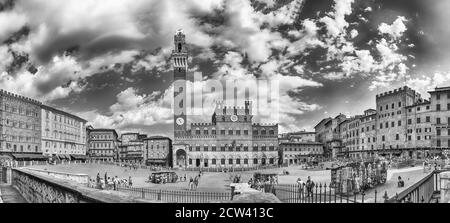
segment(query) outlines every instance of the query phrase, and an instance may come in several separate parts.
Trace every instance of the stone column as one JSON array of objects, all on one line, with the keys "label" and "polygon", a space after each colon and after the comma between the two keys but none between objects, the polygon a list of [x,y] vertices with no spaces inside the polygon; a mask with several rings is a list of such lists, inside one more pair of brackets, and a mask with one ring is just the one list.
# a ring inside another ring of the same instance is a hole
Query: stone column
[{"label": "stone column", "polygon": [[185,167],[190,167],[189,161],[190,157],[186,152],[185,165]]},{"label": "stone column", "polygon": [[174,168],[177,167],[178,167],[176,153],[176,151],[172,151],[172,163]]},{"label": "stone column", "polygon": [[8,184],[12,184],[12,168],[7,168],[6,175],[6,183]]},{"label": "stone column", "polygon": [[440,202],[443,203],[450,203],[450,171],[446,171],[448,172],[444,172],[440,173],[440,177],[441,195]]}]

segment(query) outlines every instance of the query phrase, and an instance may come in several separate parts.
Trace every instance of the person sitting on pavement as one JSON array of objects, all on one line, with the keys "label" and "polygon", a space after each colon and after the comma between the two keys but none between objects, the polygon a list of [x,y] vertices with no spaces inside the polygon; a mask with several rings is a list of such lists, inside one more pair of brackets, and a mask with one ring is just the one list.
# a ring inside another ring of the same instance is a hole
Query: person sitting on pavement
[{"label": "person sitting on pavement", "polygon": [[398,187],[404,187],[404,182],[401,177],[400,175],[398,178]]}]

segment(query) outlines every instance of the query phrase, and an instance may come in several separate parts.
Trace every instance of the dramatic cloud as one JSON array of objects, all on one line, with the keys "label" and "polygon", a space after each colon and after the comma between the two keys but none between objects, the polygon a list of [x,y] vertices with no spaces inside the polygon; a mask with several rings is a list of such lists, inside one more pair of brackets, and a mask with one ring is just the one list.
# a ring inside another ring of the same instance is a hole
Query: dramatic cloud
[{"label": "dramatic cloud", "polygon": [[[291,0],[282,1],[266,0],[107,0],[66,0],[16,0],[12,6],[0,10],[0,87],[30,97],[68,107],[92,122],[97,127],[112,127],[120,129],[142,129],[146,126],[156,126],[160,129],[171,127],[171,57],[174,32],[181,28],[186,33],[189,52],[190,71],[202,71],[204,76],[200,84],[204,86],[209,80],[236,81],[243,85],[256,86],[261,79],[279,82],[279,95],[274,99],[279,105],[278,119],[282,131],[298,130],[313,126],[323,107],[330,113],[339,113],[343,103],[335,98],[346,97],[345,101],[351,101],[345,94],[364,95],[352,86],[366,86],[371,90],[389,88],[404,82],[421,89],[448,81],[448,31],[448,3],[439,3],[437,7],[413,0],[411,7],[419,5],[421,9],[407,9],[401,13],[384,4],[351,0],[317,1]],[[260,116],[262,121],[275,122],[270,114]],[[239,88],[238,97],[245,97],[245,91]],[[433,13],[422,15],[423,11],[431,7]],[[363,110],[362,106],[372,106],[360,103],[354,110]],[[206,93],[207,98],[218,97],[216,93]],[[428,63],[439,64],[433,67],[427,67]],[[316,11],[302,11],[303,7]],[[371,92],[363,96],[368,100]],[[423,76],[417,76],[418,69]]]},{"label": "dramatic cloud", "polygon": [[333,37],[336,37],[343,33],[348,26],[349,25],[345,18],[348,15],[352,13],[352,7],[351,7],[354,1],[355,0],[337,0],[339,1],[335,1],[334,11],[328,14],[330,15],[324,17],[319,21],[325,23],[329,35]]},{"label": "dramatic cloud", "polygon": [[172,123],[173,114],[171,104],[172,104],[173,90],[172,88],[168,89],[158,100],[156,97],[161,95],[161,92],[154,92],[150,95],[139,95],[134,88],[128,88],[117,95],[117,102],[110,107],[110,115],[103,115],[99,114],[95,111],[86,112],[81,114],[82,115],[89,118],[91,124],[97,127],[124,129],[129,128],[133,128],[133,126],[143,126],[145,125],[150,126],[159,123]]},{"label": "dramatic cloud", "polygon": [[0,43],[6,40],[9,36],[15,32],[19,31],[25,24],[27,20],[26,21],[26,17],[22,14],[14,12],[10,12],[6,11],[8,12],[0,12]]},{"label": "dramatic cloud", "polygon": [[406,21],[408,21],[404,18],[406,17],[400,16],[392,23],[394,24],[389,25],[385,23],[381,23],[378,28],[379,32],[383,34],[388,34],[394,38],[398,38],[403,36],[403,34],[407,29],[404,23]]},{"label": "dramatic cloud", "polygon": [[422,75],[421,77],[413,78],[407,81],[408,86],[409,86],[418,91],[422,94],[423,97],[426,97],[430,94],[426,93],[431,90],[434,90],[434,88],[439,87],[449,86],[450,84],[450,73],[448,72],[446,73],[435,73],[432,75]]}]

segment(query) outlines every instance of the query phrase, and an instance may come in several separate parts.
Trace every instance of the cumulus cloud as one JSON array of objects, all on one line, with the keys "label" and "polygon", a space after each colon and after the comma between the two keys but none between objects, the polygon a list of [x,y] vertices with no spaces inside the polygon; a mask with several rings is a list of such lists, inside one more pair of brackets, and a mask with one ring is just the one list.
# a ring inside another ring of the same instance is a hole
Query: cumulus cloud
[{"label": "cumulus cloud", "polygon": [[[371,50],[360,48],[351,42],[359,40],[358,28],[347,20],[353,12],[354,0],[335,0],[330,12],[321,17],[302,19],[301,26],[296,22],[304,0],[284,1],[256,0],[265,3],[266,7],[254,7],[255,2],[251,0],[134,0],[110,0],[107,5],[101,0],[69,1],[49,0],[18,0],[12,10],[0,13],[0,40],[5,39],[23,26],[30,27],[29,35],[6,47],[0,48],[0,72],[11,64],[11,51],[25,56],[30,55],[30,60],[38,69],[37,73],[31,74],[23,67],[14,73],[1,72],[0,86],[11,90],[16,89],[19,93],[47,101],[66,97],[83,90],[86,78],[105,69],[112,69],[115,63],[130,64],[133,72],[143,69],[152,75],[170,70],[170,58],[175,30],[182,28],[185,32],[192,57],[211,64],[214,74],[209,79],[236,80],[255,86],[259,77],[279,81],[281,91],[276,100],[280,106],[280,121],[285,129],[294,129],[294,116],[319,109],[320,105],[307,103],[290,96],[292,92],[298,93],[307,87],[323,87],[320,83],[308,76],[310,67],[304,58],[315,54],[315,49],[325,49],[327,59],[334,62],[320,68],[325,70],[323,77],[330,79],[338,79],[381,72],[375,83],[384,84],[399,78],[397,74],[404,75],[409,70],[395,42],[400,40],[406,29],[406,19],[400,17],[390,25],[381,23],[378,30],[381,35],[374,38],[375,48]],[[152,95],[139,94],[138,87],[127,88],[134,78],[129,76],[120,78],[128,83],[117,97],[117,102],[110,107],[107,114],[91,111],[86,114],[100,126],[113,126],[118,128],[145,123],[151,125],[168,123],[171,118],[169,88],[163,93],[157,91]],[[202,70],[205,64],[194,64],[193,70]],[[13,24],[2,21],[18,20]],[[244,92],[238,92],[242,97]]]},{"label": "cumulus cloud", "polygon": [[0,13],[0,43],[6,40],[9,36],[15,32],[19,31],[26,23],[27,22],[26,18],[23,14],[15,12],[5,11],[1,12]]},{"label": "cumulus cloud", "polygon": [[353,39],[357,37],[358,35],[358,31],[354,29],[352,29],[350,33],[350,37]]},{"label": "cumulus cloud", "polygon": [[[298,76],[285,76],[275,72],[268,72],[265,78],[258,78],[247,70],[243,65],[243,56],[238,52],[231,51],[227,53],[223,61],[218,62],[219,68],[217,72],[213,75],[212,79],[203,79],[194,83],[187,81],[188,88],[194,91],[195,97],[201,97],[204,102],[219,100],[228,105],[232,105],[237,102],[232,99],[227,97],[223,97],[222,91],[209,92],[206,88],[208,85],[209,81],[216,80],[227,86],[225,83],[232,83],[236,84],[237,88],[236,94],[239,102],[248,99],[254,102],[254,112],[260,122],[279,122],[282,128],[288,128],[288,125],[292,125],[293,116],[320,109],[321,107],[316,104],[309,104],[294,97],[289,96],[288,92],[295,91],[307,87],[320,87],[323,85],[312,80],[302,78]],[[173,107],[173,85],[163,93],[159,92],[155,92],[150,95],[145,95],[139,94],[135,88],[128,88],[117,95],[117,102],[109,108],[109,114],[101,114],[95,111],[91,111],[82,115],[92,120],[93,125],[97,127],[110,126],[117,128],[135,128],[140,125],[151,125],[172,123]],[[198,114],[199,110],[211,111],[213,105],[205,104],[201,104],[207,108],[201,107],[194,107],[193,110],[188,110],[188,114]],[[189,117],[191,121],[208,121],[212,112],[198,116]],[[260,99],[267,99],[268,97],[273,104],[262,103]],[[247,88],[259,90],[247,92]],[[276,84],[275,90],[273,85],[268,83]],[[243,104],[237,104],[239,107]],[[269,65],[275,67],[275,65]]]},{"label": "cumulus cloud", "polygon": [[437,72],[431,75],[423,75],[419,77],[412,78],[407,81],[407,85],[418,91],[422,94],[422,96],[428,95],[427,92],[431,90],[434,90],[434,88],[439,87],[449,86],[450,84],[450,73],[446,72]]},{"label": "cumulus cloud", "polygon": [[149,95],[140,95],[135,88],[129,88],[117,94],[117,102],[110,107],[110,115],[106,115],[100,114],[96,111],[83,112],[81,115],[89,119],[91,124],[97,128],[112,128],[121,129],[136,126],[148,125],[149,126],[161,123],[167,124],[172,123],[173,111],[171,106],[173,94],[173,88],[167,89],[161,96],[161,92],[156,91]]},{"label": "cumulus cloud", "polygon": [[331,36],[335,37],[343,33],[348,26],[349,25],[345,18],[348,15],[352,13],[352,5],[354,1],[355,0],[339,0],[337,1],[335,0],[334,11],[330,13],[329,12],[329,16],[326,16],[320,19],[320,22],[324,23],[326,25],[328,34]]},{"label": "cumulus cloud", "polygon": [[6,46],[0,46],[0,72],[5,71],[8,66],[12,63],[14,58],[10,52],[9,48]]},{"label": "cumulus cloud", "polygon": [[190,33],[190,42],[203,46],[211,44],[211,40],[208,35],[204,33],[192,16],[207,14],[215,9],[222,7],[222,1],[212,0],[204,3],[197,0],[183,1],[179,2],[174,0],[162,1],[150,0],[152,1],[140,0],[133,1],[115,0],[110,1],[105,5],[103,1],[93,0],[80,1],[72,0],[63,2],[55,0],[19,0],[16,5],[15,10],[23,13],[28,17],[27,22],[31,29],[33,54],[41,61],[49,61],[53,55],[72,47],[78,47],[82,56],[89,58],[116,50],[145,49],[153,49],[159,47],[169,46],[171,42],[171,37],[176,29],[181,28]]},{"label": "cumulus cloud", "polygon": [[270,8],[274,6],[275,6],[275,0],[256,0],[259,2],[264,4],[268,7]]},{"label": "cumulus cloud", "polygon": [[[271,98],[274,104],[277,109],[272,112],[270,107],[260,107],[259,110],[270,111],[269,114],[260,114],[259,117],[262,121],[279,120],[279,124],[283,126],[293,122],[288,121],[295,115],[299,115],[304,114],[304,112],[316,110],[320,108],[320,106],[316,104],[308,104],[294,97],[289,96],[289,92],[293,91],[297,91],[306,87],[322,87],[323,85],[313,80],[305,79],[299,76],[295,76],[283,75],[276,71],[275,71],[277,61],[274,60],[267,64],[262,68],[263,72],[263,78],[257,78],[241,65],[243,57],[239,54],[235,52],[228,52],[226,59],[227,63],[223,64],[215,75],[220,80],[230,81],[237,84],[237,98],[243,99],[247,98],[255,102],[258,102],[260,98]],[[271,83],[277,86],[278,91],[271,90],[269,84],[265,85],[261,83]],[[248,88],[258,88],[258,94],[255,92],[247,92]],[[228,104],[233,103],[233,100],[224,102]],[[213,95],[210,97],[221,98],[220,96]]]},{"label": "cumulus cloud", "polygon": [[82,90],[82,86],[75,81],[83,77],[82,67],[78,64],[74,58],[69,56],[65,56],[61,57],[55,57],[47,66],[39,67],[37,74],[31,74],[28,70],[22,69],[16,74],[9,74],[4,71],[0,77],[0,87],[4,89],[34,98],[46,101],[67,97],[70,92],[74,91],[78,92]]},{"label": "cumulus cloud", "polygon": [[307,49],[324,46],[324,44],[320,39],[319,41],[317,30],[318,32],[318,28],[314,21],[313,21],[309,19],[305,19],[302,24],[304,29],[303,30],[298,32],[299,33],[293,33],[293,35],[297,37],[297,40],[290,44],[287,49],[288,55],[289,56],[294,56],[299,55],[305,52],[306,48]]},{"label": "cumulus cloud", "polygon": [[385,23],[381,23],[378,28],[378,31],[382,34],[387,34],[394,38],[398,38],[402,36],[403,36],[403,34],[407,29],[406,25],[403,23],[407,21],[405,17],[401,16],[400,16],[390,25],[389,25]]}]

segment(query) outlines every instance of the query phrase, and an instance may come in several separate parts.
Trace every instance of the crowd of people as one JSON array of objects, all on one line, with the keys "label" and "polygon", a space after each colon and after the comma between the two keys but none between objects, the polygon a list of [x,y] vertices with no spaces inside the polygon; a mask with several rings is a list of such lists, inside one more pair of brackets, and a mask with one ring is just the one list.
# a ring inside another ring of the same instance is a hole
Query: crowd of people
[{"label": "crowd of people", "polygon": [[274,185],[278,184],[278,176],[266,176],[268,177],[261,178],[259,179],[255,178],[250,178],[248,182],[251,188],[255,189],[259,191],[264,191],[265,184],[266,185]]},{"label": "crowd of people", "polygon": [[230,178],[233,183],[241,183],[241,175],[239,174],[235,175],[230,175]]},{"label": "crowd of people", "polygon": [[305,182],[300,179],[302,178],[298,178],[297,180],[297,184],[299,189],[299,192],[301,195],[306,194],[307,196],[308,197],[313,195],[313,193],[315,185],[314,181],[312,181],[310,176],[309,175],[306,182]]},{"label": "crowd of people", "polygon": [[133,185],[132,177],[130,175],[128,179],[124,178],[119,178],[118,176],[110,177],[105,172],[103,179],[100,175],[100,173],[98,173],[96,177],[96,179],[89,179],[88,186],[94,188],[110,190],[110,189],[114,190],[118,190],[119,188],[120,187],[131,188]]}]

